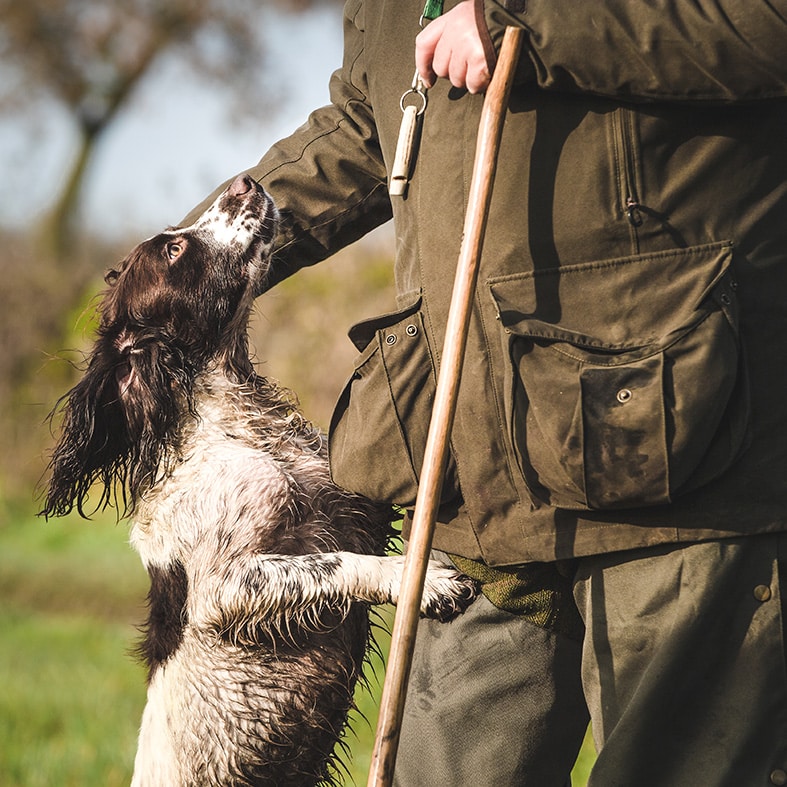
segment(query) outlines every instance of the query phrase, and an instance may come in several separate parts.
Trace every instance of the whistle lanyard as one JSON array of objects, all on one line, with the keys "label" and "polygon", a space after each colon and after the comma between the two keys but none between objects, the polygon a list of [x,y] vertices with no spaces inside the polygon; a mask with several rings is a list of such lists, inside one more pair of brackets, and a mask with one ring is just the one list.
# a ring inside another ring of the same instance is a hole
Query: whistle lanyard
[{"label": "whistle lanyard", "polygon": [[[410,89],[404,92],[400,99],[400,108],[403,114],[399,132],[394,160],[389,179],[389,195],[404,197],[406,194],[420,137],[420,124],[427,105],[427,89],[416,70]],[[421,27],[441,15],[443,10],[443,0],[427,0],[419,21]]]},{"label": "whistle lanyard", "polygon": [[424,27],[424,20],[431,21],[441,15],[443,11],[443,0],[426,0],[425,6],[421,16],[421,27]]}]

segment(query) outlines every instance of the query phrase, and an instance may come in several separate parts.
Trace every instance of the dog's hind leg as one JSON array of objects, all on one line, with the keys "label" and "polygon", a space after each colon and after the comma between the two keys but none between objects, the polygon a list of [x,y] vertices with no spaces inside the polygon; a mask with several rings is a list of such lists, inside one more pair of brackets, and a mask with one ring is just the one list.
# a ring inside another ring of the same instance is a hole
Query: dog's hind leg
[{"label": "dog's hind leg", "polygon": [[182,784],[178,754],[175,750],[168,719],[169,714],[166,697],[166,688],[163,684],[163,675],[159,669],[153,676],[148,688],[148,700],[143,713],[131,787],[155,787],[166,784],[175,787]]}]

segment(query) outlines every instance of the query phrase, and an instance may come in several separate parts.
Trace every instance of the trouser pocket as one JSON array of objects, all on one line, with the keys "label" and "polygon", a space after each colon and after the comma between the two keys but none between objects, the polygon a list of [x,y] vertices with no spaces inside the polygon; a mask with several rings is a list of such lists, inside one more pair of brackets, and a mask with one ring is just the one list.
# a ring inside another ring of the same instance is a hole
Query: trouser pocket
[{"label": "trouser pocket", "polygon": [[661,504],[720,475],[736,459],[746,439],[749,411],[745,366],[739,339],[736,288],[731,269],[732,244],[720,243],[679,250],[519,274],[489,281],[513,370],[507,404],[509,434],[523,474],[534,496],[553,506],[576,509],[603,509]]},{"label": "trouser pocket", "polygon": [[[403,310],[359,323],[350,330],[350,338],[360,352],[351,375],[335,407],[329,432],[329,456],[333,480],[340,486],[351,491],[406,507],[415,502],[436,388],[436,372],[424,325],[419,301]],[[458,496],[453,459],[449,456],[442,501],[447,502]]]}]

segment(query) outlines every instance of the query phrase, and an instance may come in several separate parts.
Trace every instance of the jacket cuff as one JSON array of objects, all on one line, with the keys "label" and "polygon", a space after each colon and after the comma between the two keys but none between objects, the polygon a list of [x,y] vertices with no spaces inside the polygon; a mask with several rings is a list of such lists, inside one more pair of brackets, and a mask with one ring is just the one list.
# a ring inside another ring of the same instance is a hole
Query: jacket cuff
[{"label": "jacket cuff", "polygon": [[[475,0],[476,23],[482,40],[490,73],[493,71],[506,27],[511,26],[527,29],[522,17],[526,12],[526,0]],[[526,42],[519,60],[515,77],[515,84],[535,81],[536,71],[531,59],[527,54],[527,42]]]}]

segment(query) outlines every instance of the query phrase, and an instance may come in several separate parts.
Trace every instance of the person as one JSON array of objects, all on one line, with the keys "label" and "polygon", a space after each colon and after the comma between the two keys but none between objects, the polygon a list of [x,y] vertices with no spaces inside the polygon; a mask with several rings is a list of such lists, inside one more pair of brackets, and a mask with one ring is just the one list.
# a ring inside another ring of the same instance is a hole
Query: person
[{"label": "person", "polygon": [[[360,355],[332,419],[329,439],[333,477],[350,489],[412,507],[458,251],[480,112],[505,27],[523,27],[525,38],[504,126],[434,547],[484,583],[484,597],[455,623],[441,627],[424,624],[418,635],[396,771],[398,785],[563,785],[586,724],[585,695],[598,754],[589,782],[596,787],[787,785],[787,670],[782,589],[787,569],[787,403],[781,359],[787,351],[787,58],[787,3],[782,0],[700,0],[690,3],[633,3],[628,0],[451,0],[422,31],[422,0],[348,0],[344,9],[345,59],[331,81],[331,102],[248,170],[274,196],[282,218],[268,286],[328,256],[393,217],[398,312],[361,323],[350,331]],[[407,190],[390,196],[387,183],[414,63],[427,89]]]}]

